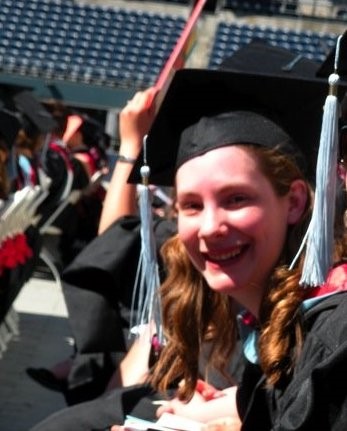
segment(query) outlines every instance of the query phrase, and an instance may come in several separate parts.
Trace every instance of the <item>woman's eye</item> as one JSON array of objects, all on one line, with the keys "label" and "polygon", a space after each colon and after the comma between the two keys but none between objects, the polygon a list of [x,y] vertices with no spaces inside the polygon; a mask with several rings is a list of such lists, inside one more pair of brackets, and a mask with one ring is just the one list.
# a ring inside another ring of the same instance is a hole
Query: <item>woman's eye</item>
[{"label": "woman's eye", "polygon": [[229,196],[226,200],[226,203],[229,205],[236,206],[241,205],[247,202],[248,200],[247,196],[243,195],[231,195],[233,196]]},{"label": "woman's eye", "polygon": [[192,214],[198,212],[202,207],[202,205],[196,202],[181,202],[183,203],[178,203],[178,211],[183,212],[187,214]]}]

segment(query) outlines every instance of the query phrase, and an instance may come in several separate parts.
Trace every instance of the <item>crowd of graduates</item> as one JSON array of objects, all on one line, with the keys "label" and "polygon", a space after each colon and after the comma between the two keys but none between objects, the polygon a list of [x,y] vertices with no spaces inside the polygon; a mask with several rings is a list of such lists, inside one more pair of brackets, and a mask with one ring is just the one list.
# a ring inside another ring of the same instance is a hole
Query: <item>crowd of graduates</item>
[{"label": "crowd of graduates", "polygon": [[72,110],[59,100],[40,101],[30,89],[2,84],[0,91],[0,197],[1,201],[0,248],[1,263],[0,270],[0,322],[4,319],[14,300],[25,282],[29,280],[40,260],[40,255],[44,247],[50,254],[48,238],[53,227],[58,235],[58,241],[53,261],[59,271],[70,262],[73,258],[96,234],[105,191],[101,180],[108,169],[108,161],[106,151],[109,145],[109,138],[100,122],[85,112]]}]

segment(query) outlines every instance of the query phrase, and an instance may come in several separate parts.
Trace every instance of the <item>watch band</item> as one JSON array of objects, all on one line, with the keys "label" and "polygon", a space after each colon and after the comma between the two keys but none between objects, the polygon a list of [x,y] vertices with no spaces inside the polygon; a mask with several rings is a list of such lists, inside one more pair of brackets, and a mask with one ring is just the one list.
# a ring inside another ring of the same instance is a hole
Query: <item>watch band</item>
[{"label": "watch band", "polygon": [[128,157],[124,155],[118,154],[117,157],[116,161],[119,162],[133,164],[137,161],[136,160],[135,158]]}]

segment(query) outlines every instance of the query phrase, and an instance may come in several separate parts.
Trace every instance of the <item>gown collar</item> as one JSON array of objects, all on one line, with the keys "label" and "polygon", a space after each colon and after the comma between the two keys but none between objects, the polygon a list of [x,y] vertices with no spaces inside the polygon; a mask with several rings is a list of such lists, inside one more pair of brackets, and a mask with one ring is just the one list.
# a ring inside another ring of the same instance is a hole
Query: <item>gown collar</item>
[{"label": "gown collar", "polygon": [[[320,302],[326,298],[340,292],[347,291],[347,264],[342,264],[333,268],[329,273],[326,281],[323,285],[316,287],[307,289],[307,294],[301,305],[302,312],[306,312],[311,309]],[[256,318],[246,310],[242,310],[237,317],[240,336],[243,346],[244,355],[246,356],[247,360],[254,364],[259,364],[258,348],[259,329]]]}]

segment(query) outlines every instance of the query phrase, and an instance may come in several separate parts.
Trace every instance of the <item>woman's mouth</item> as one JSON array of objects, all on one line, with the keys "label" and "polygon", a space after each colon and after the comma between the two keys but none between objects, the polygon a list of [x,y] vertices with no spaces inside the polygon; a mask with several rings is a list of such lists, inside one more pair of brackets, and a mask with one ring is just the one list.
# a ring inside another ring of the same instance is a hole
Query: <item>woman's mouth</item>
[{"label": "woman's mouth", "polygon": [[205,253],[204,254],[205,259],[208,261],[216,263],[222,263],[228,261],[233,260],[237,258],[244,252],[247,247],[246,245],[242,245],[235,247],[231,250],[227,251],[219,251],[221,252],[213,251],[209,251]]}]

